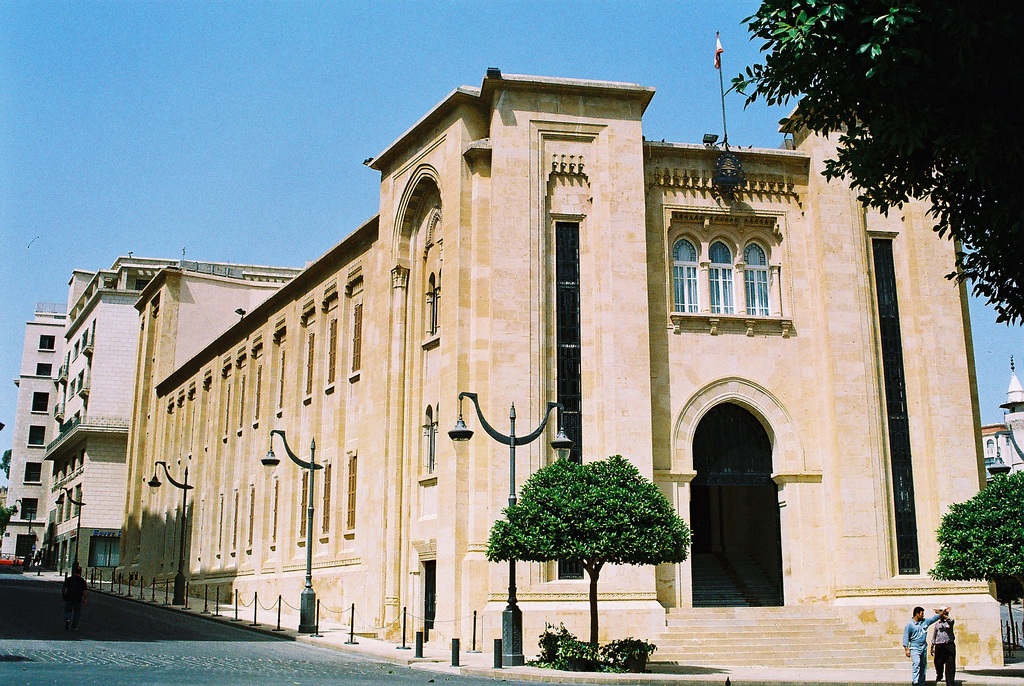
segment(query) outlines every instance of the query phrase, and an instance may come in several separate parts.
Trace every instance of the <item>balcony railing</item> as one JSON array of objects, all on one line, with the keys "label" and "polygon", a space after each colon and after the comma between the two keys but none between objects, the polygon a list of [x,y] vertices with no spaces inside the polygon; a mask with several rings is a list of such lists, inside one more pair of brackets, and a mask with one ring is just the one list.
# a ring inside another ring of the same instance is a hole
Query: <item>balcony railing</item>
[{"label": "balcony railing", "polygon": [[66,385],[68,381],[68,366],[69,365],[65,364],[60,366],[58,375],[57,382]]},{"label": "balcony railing", "polygon": [[80,389],[78,389],[77,394],[83,398],[88,397],[91,391],[91,379],[87,377],[83,379]]},{"label": "balcony railing", "polygon": [[76,413],[70,420],[60,423],[57,436],[46,447],[47,456],[71,434],[80,428],[84,431],[91,431],[99,433],[116,433],[127,432],[129,424],[128,419],[119,417],[89,416]]},{"label": "balcony railing", "polygon": [[54,407],[53,414],[54,418],[58,423],[63,422],[65,407],[64,403],[57,402]]}]

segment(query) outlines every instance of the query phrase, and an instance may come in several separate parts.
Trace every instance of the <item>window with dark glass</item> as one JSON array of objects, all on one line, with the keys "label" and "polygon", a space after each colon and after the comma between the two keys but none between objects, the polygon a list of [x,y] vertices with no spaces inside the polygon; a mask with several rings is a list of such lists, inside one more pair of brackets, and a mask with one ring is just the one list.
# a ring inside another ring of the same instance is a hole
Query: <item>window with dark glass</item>
[{"label": "window with dark glass", "polygon": [[28,462],[25,464],[24,481],[27,483],[39,483],[41,480],[41,463],[35,462]]},{"label": "window with dark glass", "polygon": [[35,375],[40,376],[48,377],[52,375],[52,364],[48,363],[37,363]]},{"label": "window with dark glass", "polygon": [[39,344],[38,349],[42,351],[55,351],[55,335],[40,335],[39,340]]},{"label": "window with dark glass", "polygon": [[898,565],[899,574],[919,574],[920,570],[908,411],[892,239],[872,239],[883,372],[892,479]]},{"label": "window with dark glass", "polygon": [[33,446],[41,446],[45,445],[46,426],[33,425],[29,427],[28,445]]},{"label": "window with dark glass", "polygon": [[[568,459],[582,463],[582,414],[580,291],[579,225],[575,222],[556,222],[555,228],[556,314],[557,386],[558,401],[563,407],[560,418],[562,427],[574,444]],[[583,571],[581,563],[575,560],[561,560],[558,564],[558,579],[575,579],[582,578]]]},{"label": "window with dark glass", "polygon": [[31,412],[44,413],[48,411],[49,403],[49,394],[46,392],[34,392],[33,395],[32,407]]},{"label": "window with dark glass", "polygon": [[21,506],[18,517],[23,520],[32,520],[36,519],[38,512],[38,498],[22,498]]}]

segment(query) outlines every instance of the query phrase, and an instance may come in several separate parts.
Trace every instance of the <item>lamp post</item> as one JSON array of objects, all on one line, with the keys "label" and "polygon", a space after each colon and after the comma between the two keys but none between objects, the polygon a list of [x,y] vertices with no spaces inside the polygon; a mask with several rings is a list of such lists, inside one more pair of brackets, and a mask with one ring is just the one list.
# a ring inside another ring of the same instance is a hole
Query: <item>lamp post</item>
[{"label": "lamp post", "polygon": [[298,629],[299,633],[316,633],[315,611],[316,607],[316,596],[312,586],[312,562],[313,516],[314,512],[313,501],[313,477],[315,470],[322,469],[322,465],[315,464],[315,440],[311,439],[310,448],[310,460],[306,462],[297,457],[290,449],[287,443],[284,430],[275,430],[270,431],[271,441],[271,446],[266,455],[261,461],[268,473],[276,467],[280,461],[273,452],[272,443],[275,434],[280,436],[286,453],[293,462],[302,468],[309,470],[307,494],[306,535],[306,566],[305,585],[300,597],[300,619]]},{"label": "lamp post", "polygon": [[[514,402],[509,409],[510,431],[508,435],[502,434],[489,425],[482,413],[476,393],[463,392],[458,395],[459,405],[459,414],[455,427],[449,431],[450,438],[456,442],[467,441],[472,437],[473,431],[467,427],[463,420],[462,411],[462,400],[467,397],[472,401],[481,425],[486,433],[499,443],[509,446],[509,507],[515,506],[517,501],[515,487],[515,449],[517,445],[526,445],[537,439],[545,429],[551,411],[556,408],[562,410],[563,406],[559,403],[549,401],[538,428],[526,436],[516,436],[515,429],[516,416]],[[522,649],[523,639],[522,613],[517,603],[516,592],[516,559],[509,559],[509,580],[508,603],[502,615],[502,664],[506,666],[522,666],[525,662]],[[559,426],[555,439],[550,444],[558,453],[560,457],[565,457],[574,444]]]},{"label": "lamp post", "polygon": [[[21,512],[23,519],[24,517],[25,504],[23,498],[18,498],[12,511],[12,515]],[[30,569],[31,558],[35,551],[35,544],[33,538],[32,547],[29,553],[25,555],[25,562],[23,568],[26,572]],[[28,527],[28,536],[32,539],[32,527],[36,509],[29,510]]]},{"label": "lamp post", "polygon": [[74,498],[70,489],[66,487],[61,487],[62,492],[56,501],[56,505],[62,505],[66,495],[69,502],[77,506],[79,510],[78,514],[76,530],[76,541],[74,559],[74,563],[78,563],[81,523],[82,509],[85,505],[84,501],[76,501]]},{"label": "lamp post", "polygon": [[182,483],[176,482],[169,472],[167,463],[161,460],[156,462],[154,466],[154,475],[147,485],[154,489],[160,487],[161,483],[156,475],[156,465],[162,465],[167,480],[175,487],[182,491],[181,512],[180,518],[181,526],[178,566],[174,581],[172,604],[177,605],[183,605],[184,603],[186,581],[184,573],[184,566],[186,531],[187,491],[194,488],[188,485],[188,465],[186,464],[184,472],[184,479]]}]

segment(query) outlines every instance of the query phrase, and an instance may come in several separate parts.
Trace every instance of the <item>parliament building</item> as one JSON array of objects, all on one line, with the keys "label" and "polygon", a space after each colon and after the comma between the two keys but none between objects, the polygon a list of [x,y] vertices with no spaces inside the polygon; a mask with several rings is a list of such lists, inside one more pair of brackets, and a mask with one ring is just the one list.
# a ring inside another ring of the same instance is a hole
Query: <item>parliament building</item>
[{"label": "parliament building", "polygon": [[[954,267],[954,244],[934,234],[925,204],[911,203],[885,217],[864,209],[849,186],[821,176],[836,141],[796,132],[783,150],[646,141],[641,120],[655,90],[633,84],[487,73],[479,87],[458,87],[367,164],[380,174],[380,213],[356,229],[321,227],[348,236],[251,309],[211,327],[197,325],[188,272],[169,267],[149,281],[137,304],[140,326],[134,405],[128,440],[127,498],[120,571],[160,579],[174,577],[184,525],[184,566],[192,595],[277,598],[297,607],[306,569],[307,507],[313,504],[312,569],[323,618],[347,623],[352,605],[356,632],[400,642],[403,608],[411,631],[428,628],[430,641],[459,637],[468,647],[476,612],[478,646],[500,637],[509,566],[485,560],[487,536],[509,497],[509,449],[485,435],[468,401],[462,414],[476,434],[468,443],[449,440],[462,392],[476,393],[487,421],[504,433],[513,403],[522,435],[537,426],[550,400],[563,404],[559,422],[575,443],[570,459],[593,460],[621,453],[658,486],[694,532],[688,561],[654,567],[606,566],[600,582],[601,640],[638,636],[660,644],[655,659],[726,664],[754,660],[797,666],[823,649],[836,666],[903,665],[900,633],[914,606],[952,605],[961,660],[972,665],[1002,664],[998,607],[986,584],[934,581],[928,574],[937,557],[936,530],[950,504],[969,499],[985,482],[966,288],[944,278]],[[588,582],[575,562],[519,563],[517,579],[528,655],[547,621],[586,635]],[[556,457],[548,445],[556,430],[553,420],[540,440],[517,450],[517,486]],[[161,460],[192,485],[182,517],[180,490],[147,487]],[[770,627],[806,628],[810,638],[771,642],[761,652],[748,647]],[[288,460],[273,430],[283,431],[294,454],[319,463],[309,503],[308,473]],[[260,464],[270,447],[284,460],[272,471]]]}]

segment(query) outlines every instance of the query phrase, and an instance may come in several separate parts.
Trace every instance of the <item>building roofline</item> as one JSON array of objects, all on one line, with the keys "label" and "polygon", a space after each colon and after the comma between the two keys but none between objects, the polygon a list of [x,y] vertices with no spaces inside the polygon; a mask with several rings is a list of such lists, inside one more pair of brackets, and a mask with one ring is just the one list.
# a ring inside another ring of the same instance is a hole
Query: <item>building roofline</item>
[{"label": "building roofline", "polygon": [[641,116],[655,94],[655,89],[632,83],[512,74],[502,74],[498,69],[488,69],[480,88],[461,86],[452,91],[406,131],[374,158],[365,162],[370,168],[382,172],[407,145],[411,141],[436,124],[457,107],[464,104],[478,107],[492,101],[496,92],[502,90],[526,90],[594,95],[636,100],[641,103]]},{"label": "building roofline", "polygon": [[365,248],[377,238],[379,221],[379,215],[374,215],[337,244],[311,263],[297,275],[199,351],[172,371],[168,376],[156,384],[156,395],[161,397],[200,370],[207,361],[221,354],[231,346],[226,345],[230,340],[233,347],[236,340],[263,325],[269,318],[269,314],[290,300],[294,299],[297,293],[303,293],[311,283],[319,277],[325,267],[347,252],[354,252]]}]

